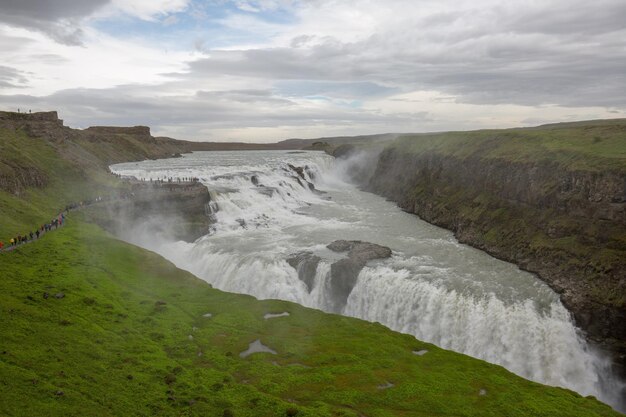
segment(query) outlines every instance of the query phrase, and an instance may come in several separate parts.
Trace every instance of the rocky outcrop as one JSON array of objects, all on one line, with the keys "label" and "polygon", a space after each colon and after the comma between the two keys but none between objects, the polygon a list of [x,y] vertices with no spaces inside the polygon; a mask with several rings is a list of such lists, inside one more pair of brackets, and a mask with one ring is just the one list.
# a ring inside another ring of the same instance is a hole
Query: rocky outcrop
[{"label": "rocky outcrop", "polygon": [[0,111],[0,120],[3,121],[27,122],[31,121],[42,122],[51,122],[62,126],[63,122],[58,117],[58,113],[55,111],[42,112],[30,113],[24,113],[6,112]]},{"label": "rocky outcrop", "polygon": [[556,291],[589,337],[623,354],[626,350],[626,308],[626,176],[623,169],[590,170],[566,168],[556,163],[546,162],[518,162],[502,158],[487,158],[478,150],[463,159],[433,151],[411,153],[390,146],[380,155],[375,173],[367,188],[394,201],[405,210],[418,215],[425,220],[453,231],[460,241],[484,250],[499,258],[518,264],[522,268],[535,273]]},{"label": "rocky outcrop", "polygon": [[[32,137],[45,137],[47,134],[55,139],[63,138],[67,129],[63,124],[63,120],[59,119],[56,111],[51,111],[47,112],[25,113],[4,112],[0,112],[0,127],[10,128],[16,130],[22,130]],[[49,135],[49,132],[54,132],[54,135]]]},{"label": "rocky outcrop", "polygon": [[293,267],[297,271],[299,279],[304,282],[309,292],[313,289],[315,277],[318,265],[321,260],[321,258],[310,252],[302,252],[290,256],[287,260],[288,264]]},{"label": "rocky outcrop", "polygon": [[162,233],[180,240],[191,242],[207,234],[213,221],[210,205],[211,199],[207,187],[199,183],[187,184],[162,184],[158,185],[138,183],[132,187],[132,191],[119,199],[95,206],[90,212],[91,219],[113,233],[119,235],[123,235],[131,225],[142,224],[147,224],[157,233]]},{"label": "rocky outcrop", "polygon": [[306,175],[309,175],[310,179],[314,176],[311,169],[307,166],[302,167],[298,167],[291,164],[287,164],[289,169],[296,174],[293,178],[299,183],[298,184],[304,188],[307,188],[312,191],[320,193],[316,189],[314,184],[312,182],[308,181]]},{"label": "rocky outcrop", "polygon": [[0,161],[0,190],[17,195],[28,188],[44,188],[48,183],[48,177],[38,168],[34,166],[23,166],[18,164],[13,161]]},{"label": "rocky outcrop", "polygon": [[[64,126],[63,121],[58,118],[57,112],[26,113],[0,112],[0,129],[6,129],[18,133],[22,133],[31,138],[44,141],[46,145],[52,146],[58,154],[72,165],[79,166],[79,171],[89,171],[96,165],[105,168],[114,163],[148,159],[165,158],[180,155],[191,150],[193,143],[163,138],[155,138],[151,136],[149,127],[143,126],[123,127],[96,126],[81,130]],[[9,160],[11,155],[0,154],[0,164]],[[5,179],[5,183],[18,181],[13,179]],[[24,160],[20,160],[20,166],[24,166]],[[8,169],[6,176],[11,175]]]},{"label": "rocky outcrop", "polygon": [[302,167],[297,167],[291,164],[288,164],[288,167],[298,175],[301,179],[306,180],[304,173],[304,168]]},{"label": "rocky outcrop", "polygon": [[339,312],[343,309],[352,290],[356,284],[359,274],[368,261],[378,259],[382,259],[390,257],[392,253],[390,248],[371,243],[359,241],[353,241],[339,240],[333,242],[326,247],[335,252],[347,252],[347,258],[342,259],[335,262],[331,265],[331,276],[330,285],[332,289],[333,303],[334,304],[333,311]]},{"label": "rocky outcrop", "polygon": [[[331,264],[330,273],[326,288],[330,310],[335,312],[340,313],[345,306],[349,296],[357,282],[358,276],[361,271],[369,261],[388,258],[392,253],[390,248],[367,242],[357,241],[337,240],[326,246],[330,251],[341,253],[347,252],[347,257],[336,261]],[[318,256],[310,252],[301,252],[291,256],[286,260],[293,268],[297,270],[299,279],[305,283],[309,292],[314,288],[314,281],[318,265],[322,259]]]},{"label": "rocky outcrop", "polygon": [[337,240],[328,245],[327,248],[335,252],[348,252],[348,258],[358,263],[362,263],[364,265],[369,260],[389,258],[392,253],[391,249],[387,247],[367,242],[357,241]]}]

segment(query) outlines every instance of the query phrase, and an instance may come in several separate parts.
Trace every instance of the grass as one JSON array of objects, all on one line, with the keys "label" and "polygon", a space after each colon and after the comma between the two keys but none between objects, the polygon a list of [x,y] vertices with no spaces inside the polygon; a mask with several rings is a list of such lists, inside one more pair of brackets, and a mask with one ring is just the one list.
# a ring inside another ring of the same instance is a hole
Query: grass
[{"label": "grass", "polygon": [[585,170],[604,171],[613,169],[622,171],[626,169],[624,162],[626,158],[626,119],[587,122],[583,124],[564,124],[522,129],[483,130],[467,132],[451,132],[404,135],[394,142],[393,146],[412,153],[435,152],[463,159],[473,156],[490,159],[502,159],[513,162],[551,162],[572,170]]},{"label": "grass", "polygon": [[86,166],[73,163],[59,155],[60,151],[47,140],[29,137],[25,132],[0,128],[0,177],[10,178],[18,169],[26,175],[32,174],[44,180],[44,186],[27,186],[12,192],[0,189],[0,240],[6,242],[11,237],[29,232],[37,226],[47,222],[69,203],[94,197],[100,194],[108,194],[119,187],[115,178],[107,174],[104,169],[96,165]]},{"label": "grass", "polygon": [[[150,252],[116,240],[93,225],[82,223],[74,212],[68,225],[37,243],[0,256],[0,295],[2,320],[0,324],[0,384],[4,385],[0,413],[9,416],[118,416],[122,415],[247,416],[280,416],[297,411],[297,416],[502,416],[618,416],[606,405],[563,389],[548,387],[522,379],[498,366],[438,348],[373,323],[324,313],[281,301],[258,301],[251,297],[221,292]],[[279,354],[260,353],[243,359],[238,356],[257,338]],[[289,316],[264,321],[264,313],[289,311]],[[376,386],[391,382],[395,386],[381,391]],[[413,355],[412,350],[428,349],[424,356]]]}]

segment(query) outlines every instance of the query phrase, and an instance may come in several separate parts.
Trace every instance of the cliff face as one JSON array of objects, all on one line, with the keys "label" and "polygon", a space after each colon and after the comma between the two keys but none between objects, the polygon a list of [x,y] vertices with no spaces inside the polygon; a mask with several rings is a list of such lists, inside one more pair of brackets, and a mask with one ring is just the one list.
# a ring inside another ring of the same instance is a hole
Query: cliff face
[{"label": "cliff face", "polygon": [[[589,164],[571,163],[569,158],[587,158],[571,154],[565,163],[547,155],[534,161],[494,149],[508,145],[505,137],[496,141],[455,139],[454,147],[441,146],[451,139],[442,135],[433,139],[433,143],[412,148],[405,146],[421,138],[404,138],[401,144],[389,146],[380,154],[376,170],[368,185],[369,189],[398,203],[401,208],[437,225],[452,230],[460,241],[484,250],[499,258],[518,264],[522,268],[535,273],[560,294],[563,301],[587,335],[624,355],[626,345],[626,201],[626,161],[607,160],[606,169],[590,169]],[[529,149],[537,144],[546,145],[540,138],[523,144]]]},{"label": "cliff face", "polygon": [[[594,220],[601,220],[626,225],[626,178],[622,172],[605,172],[573,171],[561,169],[558,165],[544,162],[532,163],[514,163],[498,159],[486,161],[477,156],[463,159],[430,153],[418,155],[403,154],[388,148],[380,156],[377,170],[372,185],[384,192],[388,189],[403,190],[402,194],[418,185],[426,186],[438,183],[470,189],[476,192],[486,192],[491,196],[517,206],[528,206],[543,209],[553,209],[571,216]],[[401,180],[396,183],[390,176]]]},{"label": "cliff face", "polygon": [[24,130],[29,136],[38,137],[46,136],[46,132],[55,132],[51,138],[60,139],[65,136],[62,132],[64,128],[63,121],[59,119],[56,111],[50,111],[49,112],[23,113],[0,112],[0,126],[14,130]]},{"label": "cliff face", "polygon": [[24,190],[28,188],[44,188],[48,183],[48,177],[39,168],[32,166],[25,166],[8,161],[0,162],[0,190],[4,190],[12,194],[18,195]]},{"label": "cliff face", "polygon": [[199,183],[183,184],[176,183],[159,185],[144,183],[134,183],[131,189],[132,196],[127,198],[109,202],[92,207],[88,210],[89,218],[111,232],[119,236],[130,237],[126,234],[139,224],[150,228],[153,235],[164,234],[169,238],[191,242],[208,233],[213,218],[209,215],[210,196],[206,186]]},{"label": "cliff face", "polygon": [[0,111],[0,119],[4,122],[10,121],[17,124],[27,122],[25,123],[34,121],[39,122],[48,122],[59,126],[63,126],[63,121],[58,118],[58,113],[55,111],[42,112],[30,113],[20,113]]}]

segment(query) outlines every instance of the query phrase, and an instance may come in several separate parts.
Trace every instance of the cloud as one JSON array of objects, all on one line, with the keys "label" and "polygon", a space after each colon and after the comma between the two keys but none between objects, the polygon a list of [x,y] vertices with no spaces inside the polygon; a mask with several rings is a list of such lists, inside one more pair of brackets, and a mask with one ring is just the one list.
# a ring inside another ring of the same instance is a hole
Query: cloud
[{"label": "cloud", "polygon": [[[475,103],[504,103],[530,105],[555,104],[574,106],[604,105],[609,106],[626,106],[626,74],[623,70],[626,56],[622,40],[626,38],[626,2],[603,0],[600,6],[577,0],[540,3],[528,2],[525,7],[503,7],[495,2],[484,2],[483,6],[453,8],[451,2],[442,2],[433,13],[424,12],[416,3],[397,1],[374,6],[369,2],[348,2],[343,8],[332,2],[322,2],[321,9],[332,6],[335,15],[344,16],[354,7],[354,20],[346,19],[342,28],[348,33],[358,33],[358,40],[346,41],[337,36],[334,27],[326,31],[323,23],[312,33],[301,32],[312,26],[310,19],[325,23],[319,11],[311,17],[301,14],[302,22],[289,32],[294,35],[285,45],[243,50],[209,51],[209,56],[191,63],[190,70],[197,77],[226,73],[234,76],[262,78],[276,80],[367,83],[397,87],[407,91],[436,89],[457,96],[460,101]],[[376,12],[381,16],[371,30],[362,29],[362,21],[372,21]],[[386,16],[395,16],[395,23],[385,22]]]},{"label": "cloud", "polygon": [[[425,113],[405,115],[381,115],[376,111],[342,108],[326,101],[308,100],[290,100],[275,96],[273,92],[266,90],[248,90],[200,91],[192,96],[155,95],[150,87],[120,86],[112,89],[81,89],[67,90],[41,97],[26,95],[0,95],[0,104],[7,106],[28,107],[34,110],[58,109],[66,123],[75,127],[86,127],[97,124],[126,125],[143,124],[153,126],[154,134],[167,135],[175,131],[178,137],[196,140],[223,140],[244,139],[234,133],[242,129],[270,129],[266,135],[254,137],[255,141],[273,141],[279,136],[285,138],[306,131],[308,136],[336,130],[345,134],[356,125],[365,126],[382,132],[388,128],[390,121],[405,123],[427,118]],[[280,134],[275,131],[275,126],[282,126],[286,129]]]},{"label": "cloud", "polygon": [[244,11],[251,12],[255,13],[260,11],[260,9],[249,2],[247,1],[238,1],[235,3],[237,8]]},{"label": "cloud", "polygon": [[110,0],[51,0],[43,2],[39,0],[3,0],[2,4],[2,8],[4,19],[8,16],[13,16],[27,18],[42,21],[54,21],[66,18],[72,18],[83,17],[89,15],[99,8],[108,3]]},{"label": "cloud", "polygon": [[511,9],[506,13],[507,25],[518,31],[523,32],[564,35],[573,35],[577,37],[591,36],[623,30],[626,17],[626,3],[622,1],[610,0],[599,0],[591,4],[577,0],[571,1],[556,1],[546,5],[539,3],[527,3],[523,14],[518,14],[515,9]]},{"label": "cloud", "polygon": [[38,97],[24,94],[16,95],[0,95],[0,106],[11,108],[31,108],[35,111],[56,109],[68,125],[83,128],[93,125],[148,125],[152,127],[153,134],[193,140],[270,142],[293,137],[316,137],[365,133],[433,131],[523,126],[556,121],[568,121],[601,117],[623,116],[625,112],[613,115],[612,110],[590,107],[574,109],[561,106],[546,106],[496,105],[455,103],[450,106],[451,98],[436,92],[414,92],[370,99],[357,109],[336,100],[322,99],[285,98],[270,90],[243,89],[212,91],[198,91],[192,95],[175,95],[176,83],[167,84],[157,93],[149,86],[126,85],[104,89],[81,89],[65,90],[46,96]]},{"label": "cloud", "polygon": [[153,20],[158,17],[183,11],[187,8],[190,0],[48,0],[44,1],[36,0],[3,0],[0,16],[0,22],[16,27],[21,27],[44,33],[61,44],[76,46],[83,45],[84,28],[85,20],[91,16],[106,17],[118,13],[123,13],[144,20]]},{"label": "cloud", "polygon": [[180,22],[180,19],[175,15],[171,15],[163,19],[161,23],[165,26],[169,26],[174,25]]},{"label": "cloud", "polygon": [[289,8],[293,6],[298,1],[290,0],[232,0],[231,2],[239,9],[246,12],[257,13],[264,11],[275,10],[283,8]]},{"label": "cloud", "polygon": [[13,68],[5,66],[0,65],[0,89],[5,88],[20,88],[24,87],[28,83],[26,75],[19,71]]},{"label": "cloud", "polygon": [[328,81],[292,80],[277,82],[275,85],[276,91],[283,95],[291,97],[299,97],[320,96],[333,97],[345,99],[364,99],[389,95],[399,91],[397,89],[371,82],[336,82]]},{"label": "cloud", "polygon": [[56,0],[50,1],[28,0],[3,0],[2,5],[2,13],[0,13],[0,22],[14,26],[22,27],[43,32],[58,42],[69,45],[80,45],[82,33],[80,26],[80,19],[90,15],[100,8],[107,4],[109,0]]},{"label": "cloud", "polygon": [[161,16],[165,16],[169,14],[182,12],[187,9],[187,8],[191,0],[110,0],[113,8],[132,16],[145,20],[153,20]]},{"label": "cloud", "polygon": [[[304,136],[495,127],[525,125],[534,120],[564,120],[622,116],[626,107],[625,41],[626,3],[622,0],[560,0],[503,2],[499,0],[245,0],[211,0],[200,3],[183,0],[86,1],[72,10],[73,0],[56,2],[70,12],[63,13],[49,5],[35,11],[34,2],[12,2],[9,14],[30,20],[29,30],[51,33],[65,24],[65,43],[82,42],[84,48],[67,48],[23,30],[0,30],[0,86],[5,95],[0,101],[12,107],[21,102],[60,109],[68,122],[80,126],[91,124],[153,124],[155,131],[190,138],[231,138],[267,140],[293,135]],[[108,24],[106,35],[97,29],[102,21]]]}]

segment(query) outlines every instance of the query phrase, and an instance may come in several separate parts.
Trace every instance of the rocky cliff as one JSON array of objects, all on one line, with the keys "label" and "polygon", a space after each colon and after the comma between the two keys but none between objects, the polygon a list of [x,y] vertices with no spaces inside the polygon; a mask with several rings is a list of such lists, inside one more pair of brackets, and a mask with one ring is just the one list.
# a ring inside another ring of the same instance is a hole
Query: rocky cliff
[{"label": "rocky cliff", "polygon": [[199,183],[174,183],[168,184],[134,183],[126,197],[90,207],[87,214],[90,219],[116,235],[124,236],[136,226],[140,224],[151,229],[153,235],[163,234],[169,238],[191,242],[208,233],[212,220],[209,211],[210,196],[206,186]]},{"label": "rocky cliff", "polygon": [[[80,130],[65,126],[55,110],[49,112],[27,113],[0,112],[0,151],[0,189],[15,194],[32,187],[39,188],[46,186],[49,182],[49,176],[42,167],[42,163],[50,159],[50,152],[54,152],[80,172],[89,172],[95,169],[106,169],[111,163],[168,157],[174,154],[187,151],[188,143],[169,139],[158,139],[151,136],[149,128],[144,126],[124,127],[114,127],[98,126]],[[34,148],[42,149],[40,153],[28,152]],[[33,155],[40,157],[40,161],[33,159]]]},{"label": "rocky cliff", "polygon": [[50,135],[50,139],[54,138],[56,140],[61,139],[65,137],[64,128],[63,120],[59,119],[56,111],[51,111],[47,112],[27,113],[0,112],[0,127],[16,130],[21,130],[25,132],[30,136],[37,137],[41,137],[46,136],[47,132],[54,132],[54,135]]},{"label": "rocky cliff", "polygon": [[623,365],[626,342],[626,138],[626,120],[620,124],[552,127],[543,131],[539,129],[405,136],[389,146],[380,154],[375,173],[367,185],[370,190],[397,202],[401,208],[417,215],[427,221],[454,231],[458,239],[537,274],[557,292],[588,336],[617,352]]}]

